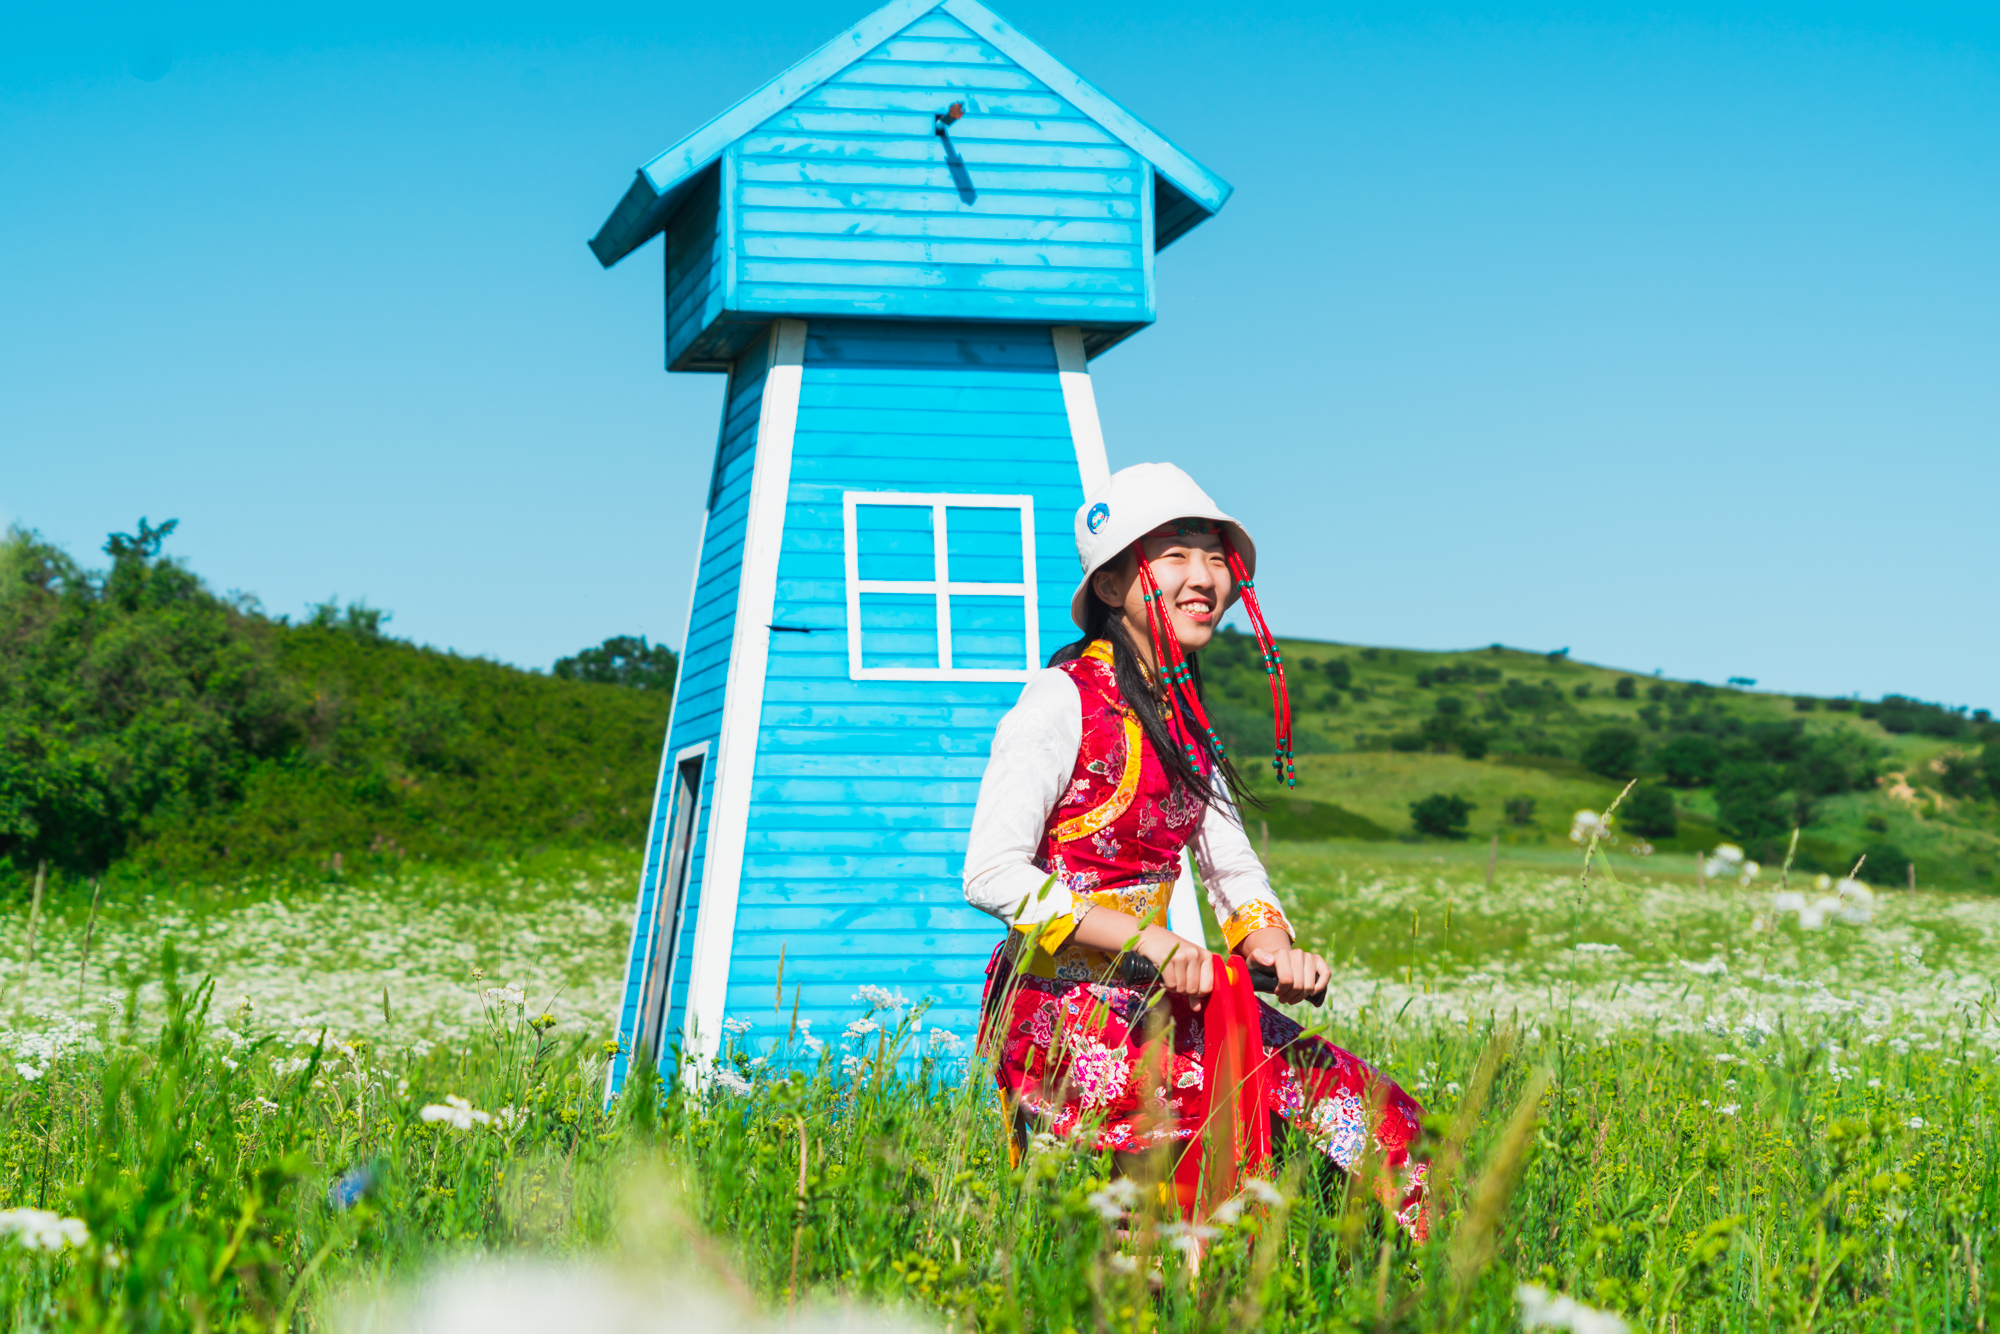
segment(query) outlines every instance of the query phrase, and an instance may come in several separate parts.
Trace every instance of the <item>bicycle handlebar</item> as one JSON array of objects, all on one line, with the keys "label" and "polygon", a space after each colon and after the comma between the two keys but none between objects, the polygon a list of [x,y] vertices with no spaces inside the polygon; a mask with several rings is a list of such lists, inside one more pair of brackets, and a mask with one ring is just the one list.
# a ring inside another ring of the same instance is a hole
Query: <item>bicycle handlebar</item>
[{"label": "bicycle handlebar", "polygon": [[[1119,966],[1120,980],[1130,987],[1143,988],[1158,985],[1159,973],[1155,966],[1143,956],[1129,953],[1122,956]],[[1277,992],[1278,980],[1275,970],[1251,963],[1249,967],[1249,975],[1254,991],[1269,994]],[[1327,990],[1323,987],[1305,997],[1306,1002],[1315,1006],[1324,1005]]]}]

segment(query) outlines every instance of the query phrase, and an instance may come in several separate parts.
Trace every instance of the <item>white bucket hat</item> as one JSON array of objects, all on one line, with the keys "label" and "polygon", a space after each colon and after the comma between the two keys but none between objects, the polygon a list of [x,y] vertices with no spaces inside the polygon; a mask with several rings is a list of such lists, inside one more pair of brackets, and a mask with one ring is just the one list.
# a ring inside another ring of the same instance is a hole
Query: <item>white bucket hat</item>
[{"label": "white bucket hat", "polygon": [[1092,575],[1153,530],[1180,518],[1200,518],[1227,525],[1229,538],[1241,557],[1247,572],[1254,577],[1256,562],[1255,546],[1239,521],[1221,511],[1214,501],[1179,467],[1166,463],[1142,463],[1119,470],[1076,511],[1074,531],[1083,575],[1071,600],[1072,621],[1083,629]]}]

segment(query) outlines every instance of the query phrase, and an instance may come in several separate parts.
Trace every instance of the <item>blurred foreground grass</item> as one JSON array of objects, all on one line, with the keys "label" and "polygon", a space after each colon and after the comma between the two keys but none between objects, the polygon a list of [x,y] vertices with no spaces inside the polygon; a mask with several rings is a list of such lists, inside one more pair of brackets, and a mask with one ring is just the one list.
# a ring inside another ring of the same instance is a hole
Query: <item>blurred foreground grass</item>
[{"label": "blurred foreground grass", "polygon": [[[827,1299],[858,1301],[956,1329],[1514,1329],[1520,1283],[1540,1284],[1652,1329],[1979,1329],[1999,1318],[1988,1279],[2000,1256],[1994,1001],[1985,977],[1999,915],[1976,900],[1884,895],[1871,922],[1805,930],[1760,887],[1683,884],[1614,864],[1617,880],[1506,862],[1491,893],[1479,858],[1331,845],[1276,845],[1273,868],[1305,934],[1341,964],[1326,1036],[1388,1068],[1436,1112],[1437,1236],[1415,1248],[1301,1156],[1277,1174],[1283,1204],[1246,1206],[1191,1276],[1172,1229],[1144,1214],[1123,1242],[1101,1216],[1107,1162],[1050,1145],[1012,1169],[985,1080],[915,1039],[916,1006],[876,1011],[881,1027],[814,1053],[736,1051],[695,1090],[597,1105],[630,867],[566,862],[305,896],[233,889],[172,920],[160,904],[100,915],[92,954],[129,986],[97,982],[75,1003],[83,918],[53,913],[33,970],[20,966],[24,922],[5,923],[7,1058],[0,1070],[0,1206],[79,1218],[91,1239],[79,1246],[18,1213],[0,1252],[0,1319],[8,1330],[325,1327],[441,1263],[473,1257],[584,1257],[622,1274],[688,1271],[722,1307],[745,1314]],[[187,938],[214,991],[161,964],[164,934]]]}]

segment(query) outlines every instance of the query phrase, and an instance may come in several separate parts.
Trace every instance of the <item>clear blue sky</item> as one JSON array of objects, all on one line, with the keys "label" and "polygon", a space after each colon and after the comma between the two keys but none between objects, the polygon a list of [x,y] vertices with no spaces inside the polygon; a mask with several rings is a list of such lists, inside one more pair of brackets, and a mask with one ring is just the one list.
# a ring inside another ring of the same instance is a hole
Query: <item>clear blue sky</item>
[{"label": "clear blue sky", "polygon": [[[996,0],[1003,15],[1238,187],[1222,215],[1161,256],[1160,323],[1094,364],[1113,465],[1164,458],[1186,465],[1258,535],[1269,611],[1282,632],[1427,648],[1506,642],[1639,670],[1827,693],[1898,691],[1956,704],[2000,705],[2000,8],[1910,6],[1327,6]],[[330,594],[392,609],[396,633],[533,667],[617,632],[678,644],[722,378],[663,373],[658,245],[604,273],[584,247],[641,162],[866,12],[867,5],[756,6],[9,6],[0,18],[0,513],[95,560],[106,531],[178,516],[175,549],[208,579],[291,614]]]}]

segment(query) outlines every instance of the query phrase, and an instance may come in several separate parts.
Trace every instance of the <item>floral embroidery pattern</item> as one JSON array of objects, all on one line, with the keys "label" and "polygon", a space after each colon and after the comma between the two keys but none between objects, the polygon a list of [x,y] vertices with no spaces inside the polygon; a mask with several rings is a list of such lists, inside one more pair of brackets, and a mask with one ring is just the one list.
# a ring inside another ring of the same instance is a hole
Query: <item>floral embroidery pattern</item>
[{"label": "floral embroidery pattern", "polygon": [[1099,830],[1091,839],[1092,846],[1097,855],[1106,860],[1116,860],[1120,849],[1120,842],[1107,830]]},{"label": "floral embroidery pattern", "polygon": [[1109,1106],[1116,1097],[1124,1092],[1129,1079],[1130,1067],[1124,1055],[1098,1042],[1088,1040],[1071,1060],[1071,1081],[1084,1108],[1094,1110]]},{"label": "floral embroidery pattern", "polygon": [[1196,819],[1202,810],[1202,804],[1185,785],[1176,782],[1159,806],[1168,828],[1177,830],[1186,827]]},{"label": "floral embroidery pattern", "polygon": [[[1144,996],[1122,985],[1013,974],[1005,954],[996,953],[984,1001],[988,1010],[1005,1005],[1007,1023],[984,1030],[999,1046],[996,1074],[1017,1107],[1039,1119],[1036,1127],[1067,1137],[1089,1121],[1094,1149],[1126,1151],[1191,1139],[1206,1102],[1203,1016],[1175,996],[1149,1007]],[[1296,1024],[1263,1005],[1260,1029],[1274,1078],[1267,1081],[1269,1111],[1298,1125],[1310,1142],[1338,1166],[1349,1171],[1364,1157],[1372,1137],[1385,1172],[1375,1188],[1414,1236],[1426,1230],[1424,1165],[1411,1160],[1421,1110],[1401,1089],[1352,1055],[1316,1037],[1305,1036]],[[1273,1047],[1268,1035],[1283,1035],[1283,1043]]]},{"label": "floral embroidery pattern", "polygon": [[1296,935],[1280,907],[1274,902],[1263,900],[1251,900],[1234,910],[1221,925],[1225,940],[1232,949],[1253,931],[1266,927],[1278,927],[1290,935]]}]

